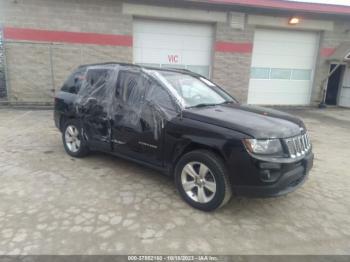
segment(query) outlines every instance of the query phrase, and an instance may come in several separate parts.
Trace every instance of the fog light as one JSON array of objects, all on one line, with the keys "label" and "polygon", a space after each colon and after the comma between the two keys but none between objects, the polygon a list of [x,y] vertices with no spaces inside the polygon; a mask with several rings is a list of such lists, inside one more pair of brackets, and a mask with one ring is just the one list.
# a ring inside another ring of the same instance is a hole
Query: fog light
[{"label": "fog light", "polygon": [[269,170],[262,170],[260,173],[260,177],[262,181],[267,181],[271,180],[271,175]]}]

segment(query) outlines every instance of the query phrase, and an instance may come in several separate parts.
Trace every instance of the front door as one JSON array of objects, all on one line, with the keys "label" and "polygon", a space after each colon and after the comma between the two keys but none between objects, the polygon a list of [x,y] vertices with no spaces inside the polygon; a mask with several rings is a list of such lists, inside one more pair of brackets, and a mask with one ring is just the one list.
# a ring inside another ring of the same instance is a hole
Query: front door
[{"label": "front door", "polygon": [[168,118],[161,103],[169,104],[171,99],[168,93],[159,85],[138,69],[129,69],[126,71],[121,70],[118,76],[116,92],[115,94],[117,102],[115,106],[115,111],[112,122],[112,140],[113,150],[117,153],[122,154],[135,159],[160,166],[164,163],[162,157],[164,128]]},{"label": "front door", "polygon": [[350,107],[350,66],[347,66],[346,71],[345,69],[343,80],[342,87],[339,98],[339,106],[348,107]]}]

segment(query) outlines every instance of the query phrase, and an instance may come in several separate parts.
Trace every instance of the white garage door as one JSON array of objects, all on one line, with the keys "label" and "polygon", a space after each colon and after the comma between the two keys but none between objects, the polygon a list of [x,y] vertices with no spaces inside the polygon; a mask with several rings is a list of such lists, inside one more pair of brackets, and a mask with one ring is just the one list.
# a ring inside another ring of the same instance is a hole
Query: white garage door
[{"label": "white garage door", "polygon": [[306,105],[310,103],[310,98],[317,51],[319,38],[317,33],[297,31],[280,30],[258,29],[255,33],[251,71],[248,98],[248,103],[254,104],[291,105]]},{"label": "white garage door", "polygon": [[213,28],[211,25],[203,24],[188,23],[164,21],[136,19],[134,22],[134,63],[158,67],[185,68],[209,77],[210,71],[211,57],[213,38]]},{"label": "white garage door", "polygon": [[343,80],[342,87],[340,94],[339,101],[339,105],[345,107],[350,107],[350,67],[347,67],[345,71]]}]

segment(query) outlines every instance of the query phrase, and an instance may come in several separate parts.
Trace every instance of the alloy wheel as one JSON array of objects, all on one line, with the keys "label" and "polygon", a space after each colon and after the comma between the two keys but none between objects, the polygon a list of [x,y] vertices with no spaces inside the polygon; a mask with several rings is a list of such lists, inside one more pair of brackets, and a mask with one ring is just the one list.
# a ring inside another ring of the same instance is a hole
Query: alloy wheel
[{"label": "alloy wheel", "polygon": [[70,125],[66,128],[65,135],[65,142],[67,147],[71,152],[75,153],[79,151],[81,143],[79,132],[79,131],[76,126]]},{"label": "alloy wheel", "polygon": [[216,191],[217,187],[215,178],[212,172],[205,164],[198,162],[191,162],[186,164],[183,169],[181,175],[181,180],[182,186],[184,190],[188,197],[189,197],[194,201],[203,204],[210,202],[214,198]]}]

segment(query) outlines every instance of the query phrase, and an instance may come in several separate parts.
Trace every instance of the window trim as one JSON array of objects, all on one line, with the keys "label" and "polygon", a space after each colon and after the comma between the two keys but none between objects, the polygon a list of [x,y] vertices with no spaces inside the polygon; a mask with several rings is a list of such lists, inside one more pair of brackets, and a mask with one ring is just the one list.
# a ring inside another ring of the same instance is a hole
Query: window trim
[{"label": "window trim", "polygon": [[[310,69],[289,68],[279,68],[261,67],[251,67],[250,74],[250,80],[263,80],[268,81],[272,80],[283,81],[312,81],[312,77],[313,73],[314,70]],[[275,70],[273,69],[290,70],[290,75],[288,79],[286,78],[271,78],[272,70]],[[252,73],[255,68],[262,69],[268,69],[269,71],[269,73],[268,78],[264,78],[252,77]],[[293,72],[297,70],[304,70],[309,72],[309,79],[293,79]]]}]

